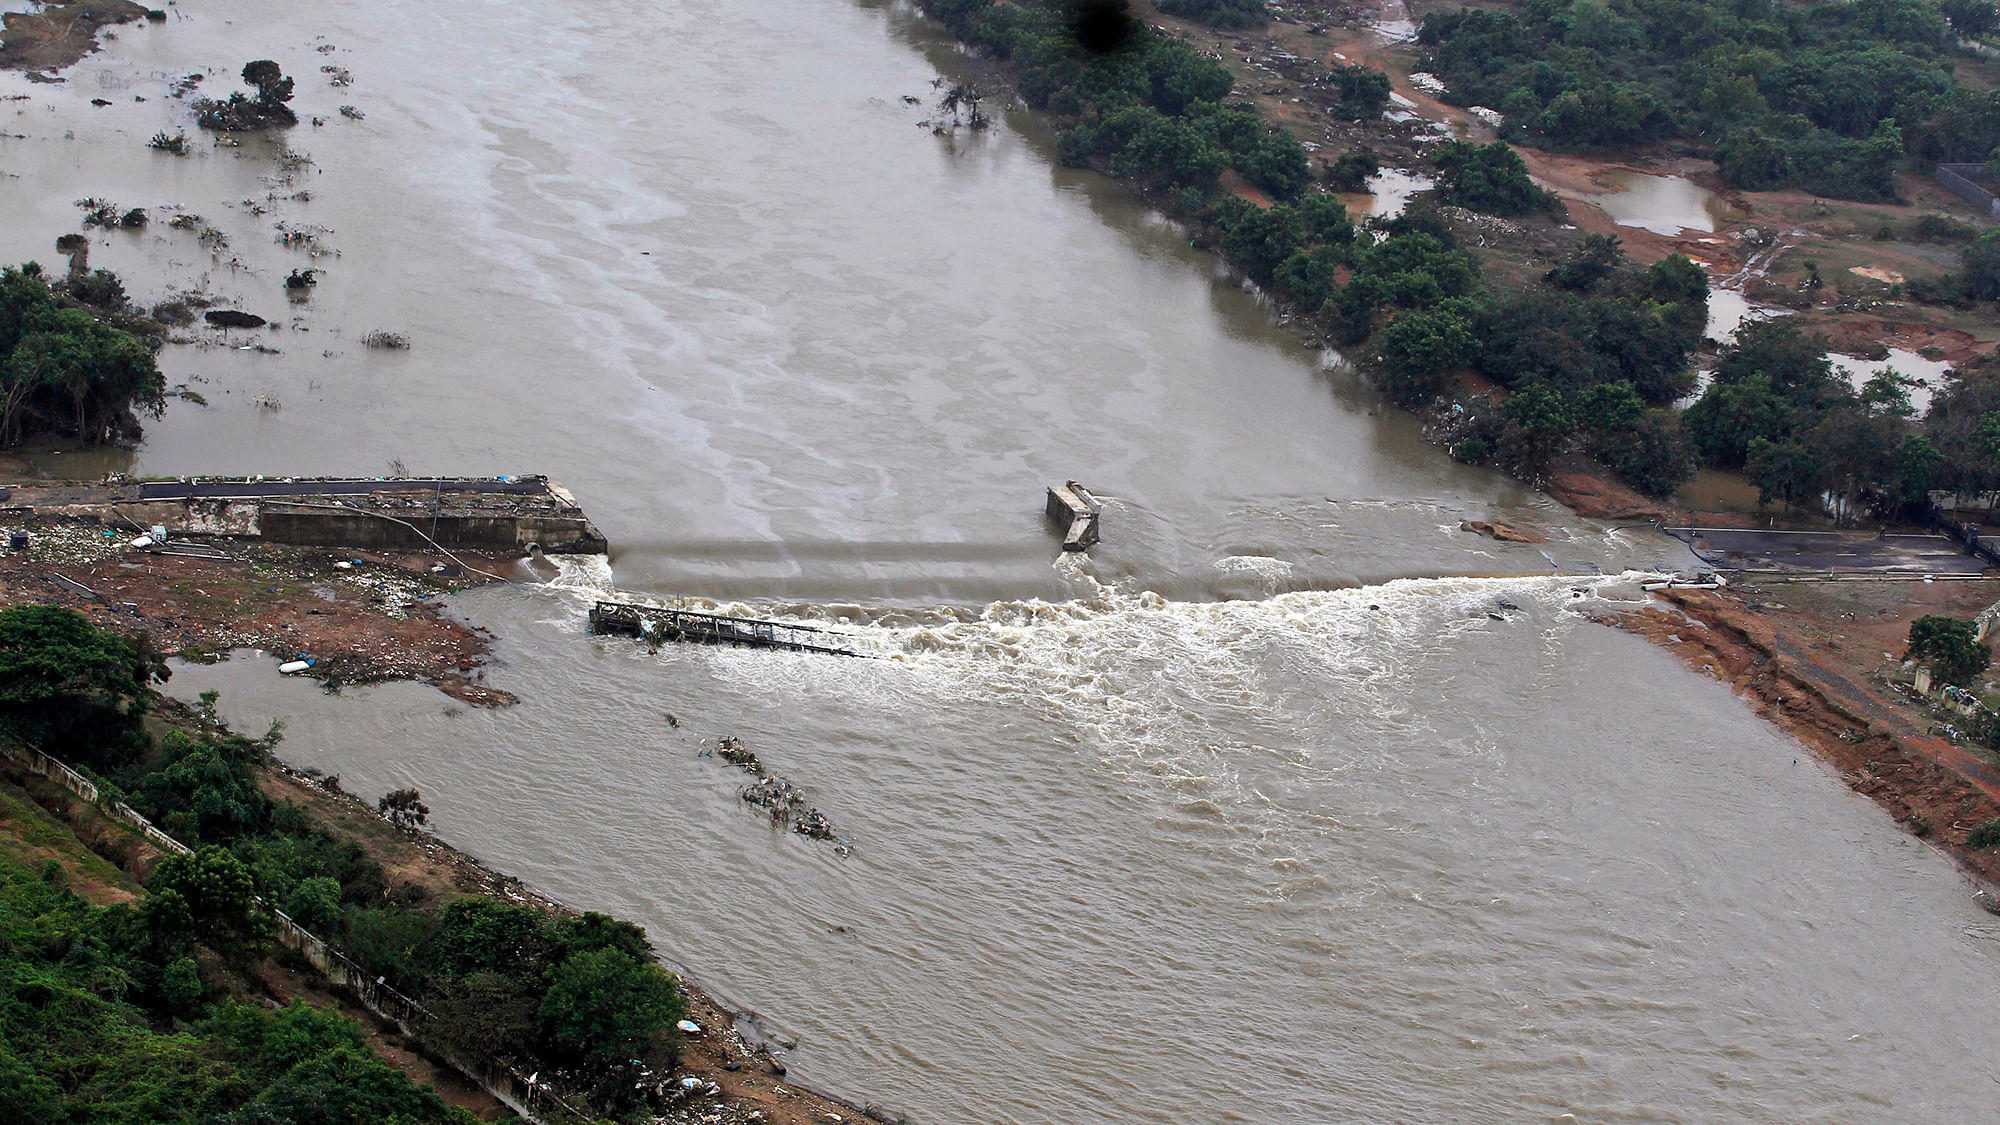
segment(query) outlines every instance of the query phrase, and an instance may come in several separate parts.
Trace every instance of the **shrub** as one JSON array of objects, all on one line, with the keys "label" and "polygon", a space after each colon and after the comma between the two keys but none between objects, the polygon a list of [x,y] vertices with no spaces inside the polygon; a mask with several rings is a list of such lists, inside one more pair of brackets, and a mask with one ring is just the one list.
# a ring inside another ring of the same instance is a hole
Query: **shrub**
[{"label": "shrub", "polygon": [[1966,838],[1966,845],[1971,849],[1981,850],[2000,846],[2000,818],[1994,818],[1981,823],[1969,831]]}]

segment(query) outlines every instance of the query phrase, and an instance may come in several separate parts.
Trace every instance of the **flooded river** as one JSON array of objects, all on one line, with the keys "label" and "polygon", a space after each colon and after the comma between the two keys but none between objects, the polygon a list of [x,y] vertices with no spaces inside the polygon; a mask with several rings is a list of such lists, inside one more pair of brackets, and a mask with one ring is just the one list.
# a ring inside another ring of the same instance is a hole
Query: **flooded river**
[{"label": "flooded river", "polygon": [[[1,78],[0,213],[0,260],[52,260],[85,195],[199,213],[230,240],[219,258],[170,227],[98,235],[91,256],[148,301],[195,286],[285,326],[165,351],[164,366],[209,403],[175,402],[135,458],[142,473],[546,472],[571,487],[616,545],[612,559],[572,562],[556,587],[476,590],[454,608],[498,634],[492,682],[523,697],[508,711],[471,711],[415,684],[324,694],[252,657],[175,673],[177,694],[217,687],[239,725],[288,719],[287,759],[338,773],[353,792],[421,787],[441,835],[571,903],[641,920],[670,959],[789,1039],[794,1077],[932,1123],[1805,1120],[1978,1119],[1992,1099],[1997,928],[1946,865],[1709,681],[1584,615],[1636,602],[1638,572],[1692,561],[1650,531],[1582,521],[1497,476],[1453,465],[1340,368],[1270,330],[1265,311],[1165,224],[1090,176],[1054,167],[1047,137],[1011,115],[989,133],[938,138],[920,126],[933,78],[962,64],[903,7],[816,0],[708,5],[292,5],[185,0],[163,28],[130,28],[58,88]],[[614,586],[634,597],[692,596],[842,628],[874,660],[669,648],[585,636],[588,599]],[[166,79],[211,66],[210,90],[260,56],[300,78],[294,168],[257,142],[174,159],[143,142],[188,121]],[[736,797],[743,776],[699,750],[730,734],[811,795],[853,854],[773,830]],[[1063,560],[1040,514],[1044,484],[1074,476],[1109,498],[1102,547]],[[1529,522],[1550,544],[1502,545],[1458,531],[1460,519]],[[308,264],[327,271],[305,304],[287,305],[282,276]],[[277,223],[324,228],[320,259],[277,242]],[[408,352],[365,349],[371,330],[407,333]]]}]

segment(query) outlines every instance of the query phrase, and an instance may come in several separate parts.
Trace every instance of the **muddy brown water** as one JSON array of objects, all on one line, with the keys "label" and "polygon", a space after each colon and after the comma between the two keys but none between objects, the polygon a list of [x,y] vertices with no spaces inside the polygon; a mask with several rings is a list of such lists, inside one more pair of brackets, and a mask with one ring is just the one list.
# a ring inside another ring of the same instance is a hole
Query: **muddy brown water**
[{"label": "muddy brown water", "polygon": [[[162,362],[210,404],[175,403],[135,458],[144,473],[546,472],[570,485],[618,546],[613,559],[572,561],[555,587],[479,590],[455,604],[499,636],[491,679],[524,699],[508,711],[471,711],[412,684],[325,694],[253,657],[175,672],[176,693],[216,687],[239,724],[288,719],[287,758],[335,772],[363,795],[418,785],[442,835],[571,903],[643,921],[668,957],[788,1040],[795,1078],[937,1122],[1641,1120],[1976,1120],[1990,1103],[1997,931],[1948,867],[1709,681],[1583,613],[1637,603],[1637,572],[1691,561],[1649,531],[1580,521],[1497,476],[1454,466],[1345,372],[1273,331],[1263,307],[1115,189],[1052,164],[1047,138],[1010,115],[988,134],[935,138],[905,102],[961,61],[900,6],[811,3],[297,6],[188,0],[164,27],[131,29],[52,88],[0,77],[0,182],[0,258],[50,260],[83,195],[199,212],[231,240],[220,261],[172,228],[98,235],[91,256],[149,299],[192,285],[286,326],[168,349]],[[871,660],[640,645],[584,635],[587,602],[607,590],[785,615],[847,632]],[[299,164],[285,184],[271,145],[154,154],[144,139],[188,120],[164,79],[212,65],[218,87],[249,57],[273,57],[300,80]],[[701,747],[735,734],[824,811],[853,854],[773,830],[736,797],[743,777]],[[1062,559],[1040,513],[1044,484],[1074,476],[1109,497],[1103,547]],[[1461,518],[1526,521],[1552,534],[1549,545],[1501,545],[1457,531]],[[276,222],[326,227],[319,260],[277,242]],[[308,263],[327,271],[305,304],[287,306],[281,278]],[[363,348],[374,329],[408,334],[406,353]]]}]

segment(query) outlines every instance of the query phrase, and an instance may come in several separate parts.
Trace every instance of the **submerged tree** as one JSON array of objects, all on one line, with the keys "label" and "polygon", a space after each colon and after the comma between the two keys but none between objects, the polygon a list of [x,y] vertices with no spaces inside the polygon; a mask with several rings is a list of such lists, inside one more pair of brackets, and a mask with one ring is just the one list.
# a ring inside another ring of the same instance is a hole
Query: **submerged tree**
[{"label": "submerged tree", "polygon": [[242,81],[256,90],[255,98],[246,97],[241,91],[231,93],[227,100],[201,99],[194,104],[200,127],[222,131],[249,131],[297,124],[297,116],[287,104],[293,96],[294,80],[285,76],[275,61],[264,59],[247,63],[241,73]]},{"label": "submerged tree", "polygon": [[422,802],[419,790],[411,787],[390,791],[378,800],[378,812],[398,828],[415,829],[427,823],[429,808]]}]

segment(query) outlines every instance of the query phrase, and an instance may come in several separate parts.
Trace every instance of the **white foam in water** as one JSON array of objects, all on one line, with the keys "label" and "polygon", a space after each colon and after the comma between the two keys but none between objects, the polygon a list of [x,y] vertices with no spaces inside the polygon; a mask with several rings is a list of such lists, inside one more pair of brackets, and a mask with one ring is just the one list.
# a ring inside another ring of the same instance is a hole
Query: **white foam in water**
[{"label": "white foam in water", "polygon": [[[837,623],[806,606],[702,603],[702,610],[835,627],[842,644],[875,659],[863,661],[727,648],[665,649],[649,659],[713,661],[732,682],[809,698],[831,690],[850,695],[880,694],[920,712],[1014,696],[1077,737],[1102,764],[1140,783],[1214,803],[1216,816],[1229,821],[1258,815],[1257,796],[1240,782],[1239,765],[1312,743],[1323,700],[1292,699],[1280,684],[1311,683],[1342,698],[1341,710],[1393,728],[1414,721],[1395,670],[1451,646],[1466,629],[1519,628],[1539,637],[1576,608],[1644,601],[1639,583],[1657,574],[1585,577],[1406,579],[1372,587],[1292,592],[1255,600],[1187,603],[1095,584],[1088,596],[1065,601],[1024,600],[992,603],[974,617],[958,609],[840,609]],[[1235,556],[1216,564],[1278,581],[1289,567],[1281,559]]]}]

